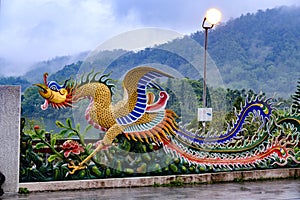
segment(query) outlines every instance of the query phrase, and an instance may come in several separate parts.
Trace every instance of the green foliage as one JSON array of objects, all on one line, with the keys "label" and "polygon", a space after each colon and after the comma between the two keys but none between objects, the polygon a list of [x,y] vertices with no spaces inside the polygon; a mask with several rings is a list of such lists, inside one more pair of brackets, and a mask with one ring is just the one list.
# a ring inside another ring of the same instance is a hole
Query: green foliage
[{"label": "green foliage", "polygon": [[64,66],[64,68],[49,76],[48,80],[60,80],[62,82],[67,79],[70,78],[75,78],[76,75],[79,70],[81,65],[82,65],[82,61],[77,61],[79,62],[68,65]]},{"label": "green foliage", "polygon": [[21,87],[22,92],[24,92],[25,88],[29,87],[31,85],[30,82],[25,79],[21,77],[0,77],[0,85],[20,85]]},{"label": "green foliage", "polygon": [[[63,155],[55,149],[56,141],[56,140],[58,136],[57,135],[53,135],[52,138],[51,135],[49,135],[51,137],[49,141],[47,136],[45,135],[51,133],[45,133],[47,132],[43,129],[38,128],[40,127],[35,127],[34,130],[34,132],[29,132],[29,134],[32,139],[41,141],[35,144],[35,149],[40,150],[38,149],[42,149],[46,147],[50,148],[52,152],[56,157],[56,158],[63,159],[64,159]],[[61,138],[60,136],[59,138]]]},{"label": "green foliage", "polygon": [[[60,132],[51,134],[50,142],[47,138],[45,129],[40,130],[37,126],[30,135],[24,134],[22,138],[26,135],[26,139],[39,139],[39,142],[34,145],[34,148],[30,142],[24,148],[23,152],[29,152],[33,155],[37,156],[33,150],[41,150],[47,147],[51,149],[49,157],[41,156],[38,161],[31,159],[26,166],[21,160],[20,181],[36,181],[59,180],[68,180],[92,178],[127,177],[135,176],[156,175],[189,173],[193,173],[197,172],[197,168],[195,164],[190,164],[178,158],[173,158],[162,149],[162,145],[155,143],[150,138],[150,143],[143,143],[139,141],[129,140],[123,135],[119,135],[114,141],[114,143],[109,149],[100,151],[92,160],[92,162],[88,163],[86,169],[78,171],[73,175],[68,175],[69,169],[67,164],[71,161],[77,164],[89,155],[93,149],[92,143],[86,144],[84,140],[84,136],[91,126],[86,127],[81,133],[79,124],[74,127],[71,119],[66,119],[65,123],[56,120],[56,124],[61,130]],[[66,137],[73,140],[78,137],[79,144],[86,150],[78,155],[70,155],[68,159],[64,157],[63,150],[57,150],[59,139]],[[68,137],[73,133],[72,138]]]},{"label": "green foliage", "polygon": [[[60,132],[56,133],[49,134],[43,129],[36,125],[33,131],[28,131],[28,128],[24,129],[25,124],[25,119],[22,120],[21,148],[21,152],[25,152],[21,154],[21,162],[20,179],[24,181],[32,181],[37,180],[41,181],[52,180],[63,180],[69,171],[67,166],[70,160],[77,163],[81,162],[85,158],[89,155],[92,149],[92,145],[90,144],[86,145],[84,141],[84,136],[90,128],[90,125],[86,127],[82,134],[80,131],[80,125],[77,124],[74,128],[72,122],[68,117],[65,124],[59,121],[56,121],[56,125],[62,130]],[[65,157],[64,152],[70,149],[64,149],[62,142],[67,140],[65,138],[71,139],[70,141],[78,139],[79,145],[85,149],[78,154],[74,154],[71,152],[68,157]],[[44,154],[40,155],[34,152],[36,151],[38,152],[49,149],[49,157]],[[33,145],[32,141],[35,141],[35,145]],[[99,163],[93,160],[95,164]],[[47,162],[42,161],[47,159]],[[26,133],[22,131],[25,129]]]},{"label": "green foliage", "polygon": [[18,193],[21,194],[28,194],[31,192],[27,189],[29,188],[26,188],[20,187]]}]

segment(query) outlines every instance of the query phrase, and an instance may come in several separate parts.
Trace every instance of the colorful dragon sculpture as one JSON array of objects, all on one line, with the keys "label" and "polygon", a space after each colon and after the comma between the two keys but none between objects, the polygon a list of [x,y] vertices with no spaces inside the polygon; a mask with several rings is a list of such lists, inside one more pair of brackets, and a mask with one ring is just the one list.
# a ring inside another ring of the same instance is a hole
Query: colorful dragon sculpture
[{"label": "colorful dragon sculpture", "polygon": [[[76,171],[85,168],[90,159],[99,151],[110,146],[118,135],[122,134],[130,140],[163,145],[165,151],[190,163],[203,166],[220,167],[231,169],[252,166],[256,163],[263,163],[268,162],[274,165],[284,165],[290,161],[300,163],[295,157],[294,148],[299,145],[299,126],[300,122],[299,115],[296,114],[289,118],[275,123],[272,114],[273,108],[270,99],[259,97],[247,99],[240,112],[236,114],[236,121],[229,125],[226,131],[219,133],[207,132],[209,133],[193,132],[188,130],[176,122],[178,116],[171,110],[165,109],[170,95],[163,88],[154,82],[155,79],[163,77],[172,78],[169,74],[150,67],[137,67],[127,73],[123,81],[124,95],[122,100],[112,105],[113,85],[107,75],[103,75],[97,78],[100,73],[91,73],[82,76],[80,80],[72,84],[65,81],[64,85],[60,85],[54,81],[47,82],[47,74],[44,75],[44,84],[34,84],[40,88],[39,94],[45,99],[45,103],[40,107],[44,110],[50,105],[56,109],[71,107],[77,102],[85,98],[89,99],[90,103],[85,112],[86,120],[96,128],[106,132],[94,151],[77,166],[73,164],[68,164],[72,174]],[[261,124],[255,134],[245,134],[244,126],[255,121],[258,120]],[[286,125],[296,130],[288,135],[283,131]],[[158,92],[150,92],[149,88],[153,89]]]}]

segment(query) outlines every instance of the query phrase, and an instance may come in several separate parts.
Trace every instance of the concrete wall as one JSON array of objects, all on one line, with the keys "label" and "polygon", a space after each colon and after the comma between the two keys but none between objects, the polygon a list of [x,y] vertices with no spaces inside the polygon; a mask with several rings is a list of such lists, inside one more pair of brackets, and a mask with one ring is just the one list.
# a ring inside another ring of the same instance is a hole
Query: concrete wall
[{"label": "concrete wall", "polygon": [[5,175],[6,179],[5,183],[2,186],[4,192],[10,192],[14,193],[18,191],[19,183],[19,166],[20,144],[20,123],[21,93],[20,86],[0,86],[0,171]]}]

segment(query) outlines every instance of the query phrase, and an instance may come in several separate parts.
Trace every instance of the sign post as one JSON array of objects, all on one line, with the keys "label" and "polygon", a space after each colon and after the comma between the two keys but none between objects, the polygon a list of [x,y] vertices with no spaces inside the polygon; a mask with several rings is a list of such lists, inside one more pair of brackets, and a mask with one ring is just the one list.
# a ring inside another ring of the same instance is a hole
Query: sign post
[{"label": "sign post", "polygon": [[212,108],[198,108],[198,121],[202,121],[204,122],[208,121],[212,121]]}]

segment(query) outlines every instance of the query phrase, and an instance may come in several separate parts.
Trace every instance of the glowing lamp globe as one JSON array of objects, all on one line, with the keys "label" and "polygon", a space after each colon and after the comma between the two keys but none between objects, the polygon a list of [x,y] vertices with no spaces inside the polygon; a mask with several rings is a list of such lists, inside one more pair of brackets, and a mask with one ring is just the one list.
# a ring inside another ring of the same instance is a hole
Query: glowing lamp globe
[{"label": "glowing lamp globe", "polygon": [[214,8],[209,9],[206,13],[206,17],[205,15],[207,21],[211,24],[214,25],[221,21],[221,19],[222,15],[220,11]]}]

